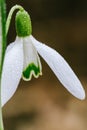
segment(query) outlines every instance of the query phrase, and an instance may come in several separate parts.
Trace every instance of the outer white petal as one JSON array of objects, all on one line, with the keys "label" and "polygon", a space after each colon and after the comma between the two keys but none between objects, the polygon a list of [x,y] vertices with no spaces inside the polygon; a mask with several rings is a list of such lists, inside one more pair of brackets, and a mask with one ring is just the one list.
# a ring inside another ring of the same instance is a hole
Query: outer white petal
[{"label": "outer white petal", "polygon": [[19,38],[18,37],[14,43],[9,45],[7,50],[6,53],[4,61],[3,71],[2,72],[1,87],[1,96],[2,106],[12,97],[16,90],[18,85],[21,78],[23,67],[23,44],[22,39]]},{"label": "outer white petal", "polygon": [[85,97],[85,93],[83,88],[79,80],[73,71],[68,64],[60,54],[53,49],[47,46],[46,45],[39,42],[32,36],[31,37],[32,41],[34,44],[36,48],[39,53],[47,63],[53,71],[57,77],[67,90],[71,93],[76,97],[80,99],[84,99]]}]

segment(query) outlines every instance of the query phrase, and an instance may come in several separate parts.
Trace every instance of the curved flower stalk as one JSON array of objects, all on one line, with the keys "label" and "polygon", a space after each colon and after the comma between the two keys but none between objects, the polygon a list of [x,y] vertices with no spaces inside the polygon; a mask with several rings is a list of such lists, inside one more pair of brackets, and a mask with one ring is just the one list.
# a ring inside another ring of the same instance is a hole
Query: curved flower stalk
[{"label": "curved flower stalk", "polygon": [[32,35],[32,30],[30,17],[26,11],[22,10],[23,11],[18,11],[18,13],[16,15],[16,27],[17,35],[16,40],[7,47],[4,63],[3,71],[2,76],[2,89],[1,93],[2,101],[2,106],[12,97],[16,90],[20,81],[21,77],[25,80],[27,81],[31,80],[32,76],[36,77],[34,78],[40,77],[38,76],[42,74],[42,69],[40,59],[38,55],[39,54],[45,60],[56,76],[66,89],[73,95],[81,100],[85,98],[85,93],[80,81],[79,80],[69,65],[65,60],[58,52],[44,44],[36,40]]}]

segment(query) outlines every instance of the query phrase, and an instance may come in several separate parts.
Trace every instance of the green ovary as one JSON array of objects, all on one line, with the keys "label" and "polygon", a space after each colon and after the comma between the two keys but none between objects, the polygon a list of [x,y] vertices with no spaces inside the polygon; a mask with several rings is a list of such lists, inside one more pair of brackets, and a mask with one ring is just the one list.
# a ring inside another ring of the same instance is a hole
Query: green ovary
[{"label": "green ovary", "polygon": [[16,21],[15,19],[16,23],[15,21],[16,27],[16,31],[18,36],[21,37],[25,37],[31,35],[32,31],[31,19],[30,18],[29,14],[24,10],[22,11],[18,11],[16,15]]}]

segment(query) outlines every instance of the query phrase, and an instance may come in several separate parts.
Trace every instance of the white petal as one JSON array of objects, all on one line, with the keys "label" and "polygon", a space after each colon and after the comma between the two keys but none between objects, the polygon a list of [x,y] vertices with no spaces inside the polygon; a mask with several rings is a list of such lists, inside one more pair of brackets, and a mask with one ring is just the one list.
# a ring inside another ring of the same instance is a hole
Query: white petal
[{"label": "white petal", "polygon": [[1,85],[1,96],[2,106],[12,97],[16,90],[18,85],[21,78],[23,67],[23,46],[22,39],[18,38],[17,38],[15,42],[13,43],[14,45],[13,47],[9,47],[13,45],[12,44],[7,47],[11,49],[6,49],[9,51],[6,51],[6,53],[4,63],[2,74]]},{"label": "white petal", "polygon": [[47,63],[53,71],[57,77],[67,90],[71,93],[76,97],[80,99],[84,99],[85,97],[85,93],[83,88],[79,80],[71,68],[61,55],[53,49],[47,46],[46,45],[39,42],[35,39],[33,38],[35,37],[31,36],[32,41],[34,44],[36,48],[39,53]]},{"label": "white petal", "polygon": [[23,46],[24,50],[23,48],[24,52],[24,62],[23,75],[23,79],[27,81],[31,80],[32,76],[32,75],[36,78],[40,77],[38,76],[42,74],[42,72],[41,74],[42,69],[39,56],[38,55],[37,51],[32,42],[30,38],[31,37],[25,37],[23,40]]}]

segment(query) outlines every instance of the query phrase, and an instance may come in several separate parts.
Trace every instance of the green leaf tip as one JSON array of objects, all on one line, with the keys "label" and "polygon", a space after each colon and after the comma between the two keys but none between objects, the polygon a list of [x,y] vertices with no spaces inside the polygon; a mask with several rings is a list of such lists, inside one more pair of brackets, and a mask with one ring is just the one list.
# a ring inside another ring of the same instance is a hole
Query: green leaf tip
[{"label": "green leaf tip", "polygon": [[15,20],[16,27],[16,31],[18,36],[21,37],[25,37],[31,35],[32,31],[31,20],[29,15],[25,10],[21,10],[17,12],[16,17],[16,22]]},{"label": "green leaf tip", "polygon": [[23,79],[27,81],[31,80],[32,76],[32,75],[36,78],[38,78],[40,74],[41,76],[42,74],[42,73],[39,66],[37,66],[33,63],[29,64],[27,68],[23,71],[23,76],[22,74]]}]

